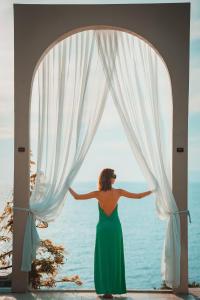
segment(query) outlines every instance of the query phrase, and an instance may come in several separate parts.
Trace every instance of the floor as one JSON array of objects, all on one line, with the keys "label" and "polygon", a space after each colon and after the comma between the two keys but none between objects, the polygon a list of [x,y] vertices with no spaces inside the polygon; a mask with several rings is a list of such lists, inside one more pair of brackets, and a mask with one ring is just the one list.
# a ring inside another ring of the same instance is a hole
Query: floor
[{"label": "floor", "polygon": [[[0,291],[0,300],[33,300],[37,299],[38,300],[53,300],[51,299],[60,300],[87,300],[102,299],[92,292],[55,292],[32,292],[23,294],[3,292]],[[160,300],[180,300],[182,299],[187,300],[200,299],[200,288],[189,288],[189,295],[175,295],[171,293],[163,293],[153,292],[149,293],[143,292],[130,292],[125,295],[120,296],[116,295],[113,299],[126,300],[138,300],[136,299],[145,300],[151,300],[155,299]]]}]

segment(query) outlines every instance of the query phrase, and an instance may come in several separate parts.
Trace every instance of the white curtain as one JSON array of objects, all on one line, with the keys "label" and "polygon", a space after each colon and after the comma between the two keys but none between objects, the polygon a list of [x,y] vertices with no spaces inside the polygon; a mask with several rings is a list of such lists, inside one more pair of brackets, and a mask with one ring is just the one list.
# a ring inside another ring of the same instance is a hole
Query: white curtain
[{"label": "white curtain", "polygon": [[[36,256],[36,251],[40,243],[40,239],[37,232],[34,219],[49,222],[54,220],[60,213],[65,201],[68,189],[81,166],[87,153],[102,115],[108,91],[108,87],[99,58],[95,53],[97,53],[94,31],[84,31],[70,37],[57,44],[44,58],[37,71],[35,76],[32,97],[32,102],[39,106],[38,119],[38,126],[32,129],[38,138],[37,145],[37,172],[35,187],[30,198],[30,210],[25,231],[21,271],[30,271],[32,261]],[[37,98],[38,104],[33,98]],[[30,136],[34,133],[30,131]],[[36,109],[33,105],[32,110]]]},{"label": "white curtain", "polygon": [[[96,131],[103,112],[108,91],[110,89],[133,153],[139,163],[150,188],[156,190],[156,210],[160,219],[168,221],[162,255],[161,268],[162,278],[170,288],[179,286],[180,280],[180,219],[171,188],[171,135],[164,135],[172,131],[171,113],[169,118],[168,131],[164,130],[161,118],[163,114],[163,106],[166,99],[159,83],[158,67],[164,65],[154,50],[147,44],[137,37],[123,32],[111,30],[89,30],[74,35],[57,44],[45,57],[36,73],[33,89],[33,97],[38,97],[39,104],[38,125],[36,129],[36,135],[38,136],[36,185],[30,199],[30,206],[25,233],[21,271],[27,271],[31,270],[31,262],[35,258],[40,239],[35,226],[35,218],[44,221],[53,221],[59,214],[63,206],[68,188],[71,184],[82,164]],[[172,103],[171,93],[166,100]],[[170,144],[165,144],[167,136]]]},{"label": "white curtain", "polygon": [[[169,160],[171,163],[171,141],[172,123],[170,111],[168,113],[169,120],[168,127],[168,136],[162,125],[162,121],[164,101],[168,100],[170,108],[172,105],[172,97],[168,90],[168,99],[165,99],[166,90],[161,90],[162,85],[159,84],[158,69],[162,67],[163,63],[161,59],[154,49],[145,42],[137,37],[123,32],[111,31],[98,31],[96,35],[99,51],[107,79],[111,84],[111,92],[132,150],[151,189],[156,188],[156,200],[155,202],[157,214],[161,220],[167,220],[167,226],[162,255],[161,266],[161,272],[162,278],[169,287],[178,287],[180,283],[180,216],[176,213],[178,210],[172,191],[171,184],[171,174]],[[167,136],[169,144],[164,143]],[[115,53],[115,59],[113,65],[113,53]],[[168,87],[171,90],[169,77],[168,79],[169,83]]]}]

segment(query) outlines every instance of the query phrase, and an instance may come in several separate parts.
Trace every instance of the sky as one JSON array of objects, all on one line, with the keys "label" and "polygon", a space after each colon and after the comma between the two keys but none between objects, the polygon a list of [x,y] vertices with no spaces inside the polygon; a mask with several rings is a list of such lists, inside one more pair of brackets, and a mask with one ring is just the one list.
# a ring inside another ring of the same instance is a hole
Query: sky
[{"label": "sky", "polygon": [[[189,172],[189,181],[196,181],[200,182],[200,161],[199,157],[200,153],[200,93],[199,83],[200,73],[200,0],[184,1],[139,1],[77,1],[20,1],[0,0],[0,39],[1,43],[0,52],[0,167],[0,185],[13,183],[14,155],[13,149],[14,143],[14,93],[13,89],[14,85],[14,74],[13,25],[13,3],[20,3],[25,4],[30,3],[39,4],[73,4],[79,4],[132,3],[166,3],[191,2],[191,29],[190,52],[190,85],[189,108],[189,160],[188,164]],[[77,181],[97,181],[97,177],[101,169],[107,167],[115,169],[118,176],[118,181],[143,181],[144,179],[139,167],[135,160],[122,127],[120,119],[112,102],[108,100],[99,128],[82,166],[76,178]]]}]

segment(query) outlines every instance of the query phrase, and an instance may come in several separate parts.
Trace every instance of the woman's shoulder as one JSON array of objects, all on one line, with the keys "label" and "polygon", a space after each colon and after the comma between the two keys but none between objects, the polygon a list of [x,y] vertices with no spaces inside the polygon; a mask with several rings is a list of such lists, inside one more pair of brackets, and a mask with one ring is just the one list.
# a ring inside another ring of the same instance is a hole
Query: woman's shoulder
[{"label": "woman's shoulder", "polygon": [[122,190],[120,188],[113,188],[114,192],[118,193]]},{"label": "woman's shoulder", "polygon": [[118,188],[112,188],[112,189],[104,191],[103,190],[97,191],[100,193],[113,192],[118,192],[122,189]]},{"label": "woman's shoulder", "polygon": [[119,188],[117,189],[113,189],[115,193],[119,193],[120,195],[121,191],[123,191],[123,190]]}]

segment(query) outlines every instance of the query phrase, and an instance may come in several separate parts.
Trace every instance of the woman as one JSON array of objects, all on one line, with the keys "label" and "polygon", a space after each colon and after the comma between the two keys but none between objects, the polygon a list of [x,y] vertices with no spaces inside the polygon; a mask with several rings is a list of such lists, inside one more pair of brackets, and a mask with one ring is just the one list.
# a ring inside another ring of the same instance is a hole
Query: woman
[{"label": "woman", "polygon": [[115,183],[116,176],[113,169],[107,168],[100,173],[98,184],[98,191],[93,191],[86,194],[77,194],[73,189],[69,188],[70,192],[75,199],[80,200],[95,198],[98,200],[99,218],[96,228],[96,236],[94,260],[94,277],[95,289],[97,294],[104,294],[102,298],[113,298],[112,294],[122,294],[126,293],[125,270],[124,256],[123,237],[122,229],[118,214],[118,201],[120,197],[139,199],[149,195],[153,192],[149,191],[141,193],[132,193],[122,189],[116,189],[111,186]]}]

